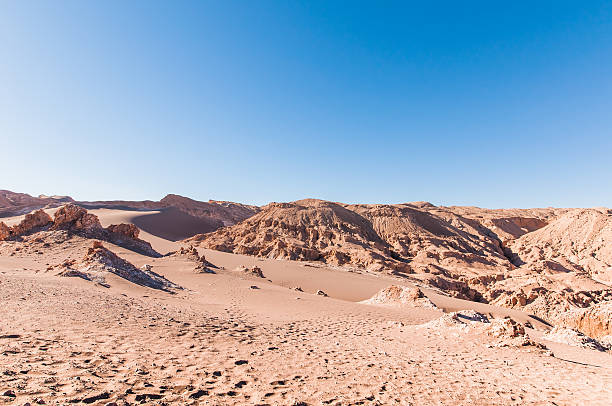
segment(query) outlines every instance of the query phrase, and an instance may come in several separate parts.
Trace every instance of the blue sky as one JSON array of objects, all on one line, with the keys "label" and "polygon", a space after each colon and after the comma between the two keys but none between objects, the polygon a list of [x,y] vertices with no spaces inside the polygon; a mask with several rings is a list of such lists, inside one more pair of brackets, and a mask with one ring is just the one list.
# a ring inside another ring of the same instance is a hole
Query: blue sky
[{"label": "blue sky", "polygon": [[435,204],[491,207],[578,206],[612,206],[612,4],[603,2],[380,2],[198,1],[191,2],[121,1],[8,1],[0,3],[0,188],[36,194],[68,194],[78,199],[158,199],[171,192],[199,199],[220,199],[259,204],[313,197],[344,202],[383,203],[428,200]]}]

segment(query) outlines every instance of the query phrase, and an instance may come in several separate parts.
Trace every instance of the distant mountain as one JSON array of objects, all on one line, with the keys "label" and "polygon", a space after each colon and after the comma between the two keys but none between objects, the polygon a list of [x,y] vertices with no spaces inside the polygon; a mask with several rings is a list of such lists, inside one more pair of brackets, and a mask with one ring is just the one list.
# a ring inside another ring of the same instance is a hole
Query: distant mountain
[{"label": "distant mountain", "polygon": [[[137,225],[146,230],[152,229],[161,230],[161,237],[173,240],[181,239],[199,233],[205,233],[213,231],[225,226],[233,225],[253,215],[259,211],[259,207],[232,202],[211,200],[204,202],[195,200],[175,194],[169,194],[159,201],[146,200],[142,201],[126,201],[122,200],[108,201],[75,201],[71,197],[63,196],[44,196],[34,197],[27,194],[1,190],[0,195],[0,218],[21,215],[37,209],[57,207],[68,202],[72,202],[87,209],[107,208],[109,209],[145,211],[150,210],[162,210],[163,214],[142,216],[137,220]],[[153,227],[160,223],[165,223],[165,228]]]},{"label": "distant mountain", "polygon": [[74,201],[70,196],[49,196],[41,195],[36,197],[23,193],[17,193],[6,190],[0,190],[0,217],[7,217],[25,214],[38,209],[48,207],[56,207],[66,203]]},{"label": "distant mountain", "polygon": [[153,201],[149,200],[141,201],[96,201],[90,202],[86,201],[76,202],[87,209],[104,208],[130,210],[151,210],[168,209],[173,208],[182,213],[181,221],[188,222],[190,217],[207,223],[201,223],[207,229],[202,232],[209,232],[225,226],[233,225],[248,218],[259,211],[259,207],[255,206],[231,202],[210,200],[206,202],[194,200],[186,197],[174,194],[168,194],[159,201]]}]

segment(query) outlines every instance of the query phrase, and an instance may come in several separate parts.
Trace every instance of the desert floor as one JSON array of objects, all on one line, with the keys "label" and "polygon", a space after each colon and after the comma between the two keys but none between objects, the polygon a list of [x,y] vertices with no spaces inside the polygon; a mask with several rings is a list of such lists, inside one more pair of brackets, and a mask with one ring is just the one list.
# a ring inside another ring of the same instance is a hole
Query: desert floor
[{"label": "desert floor", "polygon": [[[441,296],[429,290],[426,294],[440,309],[382,307],[358,303],[391,284],[410,284],[410,281],[322,267],[298,262],[261,259],[200,249],[209,261],[222,268],[215,274],[198,274],[189,260],[167,257],[153,259],[104,243],[115,253],[139,267],[149,263],[155,271],[186,289],[173,294],[135,285],[111,274],[108,288],[77,278],[58,277],[48,266],[60,263],[67,257],[82,257],[86,242],[76,242],[69,246],[51,247],[44,252],[24,249],[10,257],[7,246],[0,253],[0,404],[193,404],[345,405],[356,404],[445,404],[496,405],[519,404],[563,405],[612,405],[612,358],[610,354],[542,341],[549,350],[532,347],[496,347],[492,338],[474,330],[435,329],[418,326],[441,316],[443,310],[474,309],[495,316],[509,315],[522,321],[530,318],[523,313]],[[91,211],[99,216],[104,225],[125,221],[144,213],[102,209]],[[178,248],[177,244],[144,232],[140,235],[162,253]],[[247,276],[234,269],[240,265],[261,267],[266,279]],[[545,327],[532,320],[535,329],[528,332],[537,341]],[[321,288],[329,297],[314,294]],[[303,292],[292,289],[299,285]]]}]

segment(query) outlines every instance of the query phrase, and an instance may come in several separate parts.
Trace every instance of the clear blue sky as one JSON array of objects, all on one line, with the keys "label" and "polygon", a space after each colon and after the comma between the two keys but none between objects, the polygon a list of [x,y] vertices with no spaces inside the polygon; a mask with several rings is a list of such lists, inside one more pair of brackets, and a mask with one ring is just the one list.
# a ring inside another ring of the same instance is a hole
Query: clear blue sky
[{"label": "clear blue sky", "polygon": [[347,202],[398,202],[425,200],[438,204],[462,204],[492,207],[575,206],[612,206],[612,3],[592,1],[458,2],[222,1],[41,1],[1,1],[0,13],[0,187],[35,194],[68,194],[78,199],[158,199],[170,192],[205,200],[212,198],[260,204],[311,197]]}]

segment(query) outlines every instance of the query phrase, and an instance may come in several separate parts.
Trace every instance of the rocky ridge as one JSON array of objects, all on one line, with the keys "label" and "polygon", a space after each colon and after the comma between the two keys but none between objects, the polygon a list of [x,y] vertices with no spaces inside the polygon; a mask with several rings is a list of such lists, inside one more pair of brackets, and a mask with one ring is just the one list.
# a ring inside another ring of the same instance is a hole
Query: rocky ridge
[{"label": "rocky ridge", "polygon": [[26,215],[21,222],[11,227],[0,221],[0,241],[10,239],[18,239],[29,234],[43,232],[65,231],[69,234],[74,234],[89,238],[93,238],[110,242],[145,255],[156,257],[161,256],[147,242],[138,238],[139,229],[131,224],[110,225],[107,229],[102,227],[98,218],[82,207],[69,203],[56,210],[53,218],[41,209]]},{"label": "rocky ridge", "polygon": [[6,190],[0,190],[0,217],[7,217],[20,215],[34,211],[41,208],[53,208],[69,202],[73,202],[73,199],[67,196],[48,196],[42,195],[35,197],[25,193],[17,193]]}]

